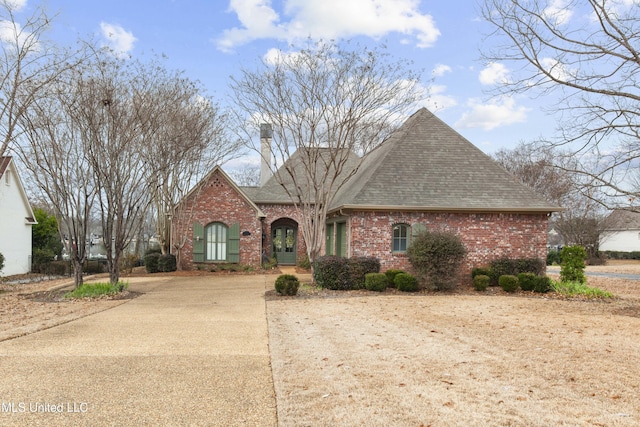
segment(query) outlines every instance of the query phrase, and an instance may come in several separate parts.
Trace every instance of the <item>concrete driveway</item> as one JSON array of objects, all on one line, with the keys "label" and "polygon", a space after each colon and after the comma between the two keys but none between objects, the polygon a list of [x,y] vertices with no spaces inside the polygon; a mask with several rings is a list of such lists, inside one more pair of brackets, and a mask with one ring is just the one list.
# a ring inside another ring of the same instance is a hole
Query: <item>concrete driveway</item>
[{"label": "concrete driveway", "polygon": [[120,425],[142,426],[225,425],[276,426],[276,405],[269,356],[264,294],[266,281],[273,282],[268,276],[209,276],[205,277],[164,277],[130,280],[130,289],[146,294],[113,309],[30,335],[0,343],[0,425],[86,426]]}]

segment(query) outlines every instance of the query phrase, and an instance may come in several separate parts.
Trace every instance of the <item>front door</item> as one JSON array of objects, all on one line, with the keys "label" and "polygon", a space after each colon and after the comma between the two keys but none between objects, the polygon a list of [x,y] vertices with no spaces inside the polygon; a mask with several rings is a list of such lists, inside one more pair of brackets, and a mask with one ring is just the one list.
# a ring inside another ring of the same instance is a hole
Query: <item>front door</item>
[{"label": "front door", "polygon": [[283,225],[273,228],[272,235],[273,254],[276,258],[279,264],[288,265],[296,265],[296,253],[297,229],[290,225]]}]

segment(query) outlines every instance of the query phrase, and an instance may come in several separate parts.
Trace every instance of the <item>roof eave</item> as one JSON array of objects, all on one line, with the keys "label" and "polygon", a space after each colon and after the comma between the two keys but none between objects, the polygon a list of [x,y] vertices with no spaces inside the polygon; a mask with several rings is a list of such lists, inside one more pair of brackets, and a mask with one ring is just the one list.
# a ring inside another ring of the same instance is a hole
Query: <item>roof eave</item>
[{"label": "roof eave", "polygon": [[557,212],[565,211],[565,208],[557,207],[519,208],[521,207],[507,208],[488,207],[476,208],[462,207],[440,206],[414,206],[392,205],[342,205],[329,209],[328,213],[332,213],[344,210],[352,210],[395,211],[416,211],[439,212],[472,213],[524,213],[547,214]]}]

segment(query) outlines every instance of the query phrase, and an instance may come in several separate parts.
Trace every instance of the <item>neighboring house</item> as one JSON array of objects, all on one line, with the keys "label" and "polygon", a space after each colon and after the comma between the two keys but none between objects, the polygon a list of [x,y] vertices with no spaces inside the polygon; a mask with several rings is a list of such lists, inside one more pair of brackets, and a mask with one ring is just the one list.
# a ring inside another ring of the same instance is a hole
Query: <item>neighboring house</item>
[{"label": "neighboring house", "polygon": [[640,251],[640,213],[620,209],[612,211],[605,221],[603,230],[600,234],[600,238],[599,251],[612,251],[627,252]]},{"label": "neighboring house", "polygon": [[0,252],[5,256],[5,265],[0,273],[5,276],[26,273],[30,271],[32,250],[32,225],[36,224],[35,217],[22,184],[14,163],[11,157],[0,157]]},{"label": "neighboring house", "polygon": [[[364,158],[357,172],[336,194],[328,214],[325,253],[342,256],[371,256],[379,258],[383,269],[409,267],[406,252],[413,236],[425,229],[446,230],[459,235],[468,250],[466,269],[487,264],[498,257],[546,257],[549,214],[562,209],[550,204],[528,188],[518,182],[499,165],[426,109],[420,109],[383,143]],[[263,180],[262,187],[240,188],[217,166],[198,184],[181,203],[174,217],[174,243],[182,234],[184,243],[181,253],[182,267],[188,269],[200,263],[235,262],[259,266],[262,253],[277,257],[279,264],[294,264],[305,256],[305,245],[301,238],[299,214],[274,176]],[[295,164],[297,152],[287,161]]]}]

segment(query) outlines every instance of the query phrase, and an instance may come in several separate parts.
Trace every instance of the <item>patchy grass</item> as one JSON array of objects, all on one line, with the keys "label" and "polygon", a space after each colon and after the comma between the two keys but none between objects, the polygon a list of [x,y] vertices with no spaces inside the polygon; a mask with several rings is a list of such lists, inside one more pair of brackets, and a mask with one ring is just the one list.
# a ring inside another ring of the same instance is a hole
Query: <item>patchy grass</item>
[{"label": "patchy grass", "polygon": [[611,293],[594,287],[590,287],[585,284],[577,282],[564,282],[552,280],[552,288],[558,294],[570,297],[581,296],[591,299],[597,299],[612,298],[615,296]]},{"label": "patchy grass", "polygon": [[71,299],[94,298],[99,298],[103,296],[111,296],[116,295],[128,288],[128,283],[118,282],[117,284],[105,283],[96,283],[84,284],[77,288],[65,294],[65,298]]}]

